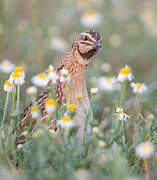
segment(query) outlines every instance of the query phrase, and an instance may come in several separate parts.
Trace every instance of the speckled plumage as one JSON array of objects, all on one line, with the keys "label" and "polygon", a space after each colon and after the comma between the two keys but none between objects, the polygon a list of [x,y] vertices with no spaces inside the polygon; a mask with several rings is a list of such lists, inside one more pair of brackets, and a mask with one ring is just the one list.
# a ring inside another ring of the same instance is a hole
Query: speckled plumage
[{"label": "speckled plumage", "polygon": [[[61,64],[58,67],[56,71],[59,77],[62,69],[66,69],[70,73],[71,79],[70,84],[68,88],[68,98],[66,101],[65,90],[65,84],[58,79],[55,85],[56,96],[56,100],[59,104],[67,102],[68,104],[70,103],[74,103],[78,106],[74,122],[75,120],[75,124],[79,126],[78,134],[79,142],[81,143],[83,139],[85,120],[86,116],[84,111],[76,97],[77,93],[82,93],[83,96],[82,100],[84,107],[85,107],[87,111],[89,107],[89,100],[86,85],[86,70],[89,63],[92,57],[94,56],[101,46],[101,43],[102,39],[98,32],[92,31],[88,31],[90,32],[86,32],[82,33],[78,36],[73,44],[72,48],[67,54],[66,58],[62,60]],[[44,88],[36,99],[37,105],[38,105],[41,112],[41,116],[43,121],[46,119],[47,111],[46,113],[45,106],[45,102],[49,95],[47,90],[48,86],[51,86],[52,84],[50,81],[47,86],[47,87]],[[32,123],[32,128],[33,130],[37,121],[33,120],[33,123],[31,119],[31,112],[32,102],[31,104],[27,106],[22,115],[20,116],[18,126],[19,124],[19,130],[22,131],[26,123]],[[51,128],[56,129],[56,122],[55,125],[52,125]]]}]

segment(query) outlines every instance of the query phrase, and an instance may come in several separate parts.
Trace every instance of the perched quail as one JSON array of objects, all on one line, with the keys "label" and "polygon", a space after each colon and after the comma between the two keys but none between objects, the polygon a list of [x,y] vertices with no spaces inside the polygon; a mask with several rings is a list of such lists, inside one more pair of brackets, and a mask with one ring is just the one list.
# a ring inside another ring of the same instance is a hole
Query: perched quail
[{"label": "perched quail", "polygon": [[[79,126],[78,133],[78,138],[80,143],[82,142],[84,134],[84,130],[86,118],[86,116],[83,108],[81,107],[76,95],[80,93],[82,94],[82,102],[83,106],[84,106],[88,112],[89,107],[89,101],[86,84],[86,70],[88,65],[92,58],[98,51],[101,47],[102,38],[100,34],[99,33],[92,30],[86,32],[80,33],[74,42],[66,57],[62,61],[60,65],[58,67],[56,71],[59,76],[60,76],[61,70],[64,69],[68,70],[71,76],[70,85],[68,89],[68,99],[66,99],[65,92],[65,84],[64,82],[60,82],[60,79],[58,79],[54,87],[56,92],[56,99],[57,103],[61,104],[66,102],[69,104],[75,104],[77,105],[77,109],[76,114],[74,119],[74,123]],[[37,105],[38,105],[41,112],[41,116],[43,120],[46,118],[47,114],[45,106],[45,101],[48,99],[49,95],[47,88],[53,84],[50,81],[47,86],[44,88],[36,99]],[[25,124],[30,123],[31,123],[33,127],[36,123],[34,119],[34,122],[32,122],[31,116],[31,112],[32,102],[31,104],[27,106],[23,113],[20,117],[18,123],[18,128],[21,132],[24,128]],[[56,123],[51,126],[56,129]],[[90,126],[88,126],[87,131],[90,132]]]}]

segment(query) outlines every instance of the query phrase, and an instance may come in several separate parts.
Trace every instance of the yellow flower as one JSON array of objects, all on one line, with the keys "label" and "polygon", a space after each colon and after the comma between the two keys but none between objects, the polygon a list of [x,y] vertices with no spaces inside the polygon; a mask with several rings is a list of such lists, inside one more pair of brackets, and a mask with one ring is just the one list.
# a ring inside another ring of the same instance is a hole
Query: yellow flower
[{"label": "yellow flower", "polygon": [[6,80],[4,86],[4,91],[7,92],[12,92],[13,91],[14,83],[10,82],[12,81]]},{"label": "yellow flower", "polygon": [[121,69],[119,74],[117,78],[119,82],[120,81],[123,82],[123,81],[127,79],[127,80],[131,81],[133,79],[133,75],[132,75],[130,67],[126,65],[125,67]]},{"label": "yellow flower", "polygon": [[36,119],[37,118],[39,117],[39,111],[38,107],[33,106],[31,109],[32,118]]},{"label": "yellow flower", "polygon": [[81,24],[86,27],[95,27],[99,25],[102,21],[102,16],[97,12],[93,10],[92,10],[85,12],[82,17],[81,20]]},{"label": "yellow flower", "polygon": [[34,78],[33,76],[31,80],[34,85],[41,87],[45,87],[47,84],[49,80],[46,74],[44,73],[38,73],[40,74],[34,76]]},{"label": "yellow flower", "polygon": [[15,73],[16,73],[20,74],[23,79],[25,78],[25,74],[23,68],[21,67],[16,67],[15,69]]},{"label": "yellow flower", "polygon": [[147,90],[147,86],[143,83],[136,83],[132,82],[131,85],[132,89],[133,87],[133,92],[136,93],[142,93]]},{"label": "yellow flower", "polygon": [[83,96],[82,97],[82,93],[78,93],[76,96],[77,99],[80,100],[81,100]]},{"label": "yellow flower", "polygon": [[21,67],[16,67],[15,70],[16,73],[20,73],[24,72],[23,68]]},{"label": "yellow flower", "polygon": [[69,104],[67,107],[68,110],[76,110],[77,108],[76,104]]},{"label": "yellow flower", "polygon": [[120,72],[121,74],[126,75],[130,74],[131,72],[129,68],[122,68]]},{"label": "yellow flower", "polygon": [[55,100],[51,98],[50,100],[50,98],[45,101],[46,110],[50,113],[55,111],[56,100],[55,102]]},{"label": "yellow flower", "polygon": [[24,84],[25,80],[24,79],[24,74],[22,77],[22,74],[17,72],[13,72],[10,77],[10,81],[14,82],[16,84],[20,84],[20,85]]},{"label": "yellow flower", "polygon": [[70,117],[66,116],[67,117],[63,117],[62,120],[62,121],[67,122],[71,121]]},{"label": "yellow flower", "polygon": [[51,65],[50,64],[48,69],[46,69],[47,74],[48,73],[53,72],[54,71],[54,67]]},{"label": "yellow flower", "polygon": [[38,77],[41,79],[46,79],[47,78],[45,74],[41,73],[37,75],[39,76]]},{"label": "yellow flower", "polygon": [[68,129],[72,127],[73,126],[73,122],[70,117],[66,116],[64,117],[60,120],[57,121],[58,126],[59,126],[64,129]]},{"label": "yellow flower", "polygon": [[53,99],[47,99],[45,103],[47,106],[52,106],[56,104],[56,101]]},{"label": "yellow flower", "polygon": [[115,119],[117,120],[126,121],[130,116],[123,112],[122,113],[122,109],[119,108],[119,112],[115,113],[114,116],[115,114],[117,118]]},{"label": "yellow flower", "polygon": [[31,109],[31,112],[38,112],[40,110],[36,107],[34,105]]},{"label": "yellow flower", "polygon": [[12,77],[15,78],[20,78],[21,77],[19,73],[15,72],[13,72]]}]

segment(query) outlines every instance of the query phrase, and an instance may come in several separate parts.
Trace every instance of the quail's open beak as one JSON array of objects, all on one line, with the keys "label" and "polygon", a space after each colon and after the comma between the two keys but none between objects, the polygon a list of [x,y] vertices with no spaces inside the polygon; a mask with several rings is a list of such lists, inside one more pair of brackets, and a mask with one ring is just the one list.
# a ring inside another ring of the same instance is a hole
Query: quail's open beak
[{"label": "quail's open beak", "polygon": [[101,48],[101,43],[99,42],[95,44],[94,47],[97,51],[98,50]]}]

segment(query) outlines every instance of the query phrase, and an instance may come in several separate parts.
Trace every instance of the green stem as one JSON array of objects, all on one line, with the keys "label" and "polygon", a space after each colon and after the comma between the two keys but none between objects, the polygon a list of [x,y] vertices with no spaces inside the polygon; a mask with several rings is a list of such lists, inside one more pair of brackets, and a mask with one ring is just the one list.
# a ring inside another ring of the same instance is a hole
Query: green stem
[{"label": "green stem", "polygon": [[6,116],[7,109],[9,97],[9,92],[7,92],[7,94],[5,104],[4,112],[2,122],[2,126],[4,124]]},{"label": "green stem", "polygon": [[17,87],[18,88],[17,91],[17,101],[16,112],[18,112],[19,108],[20,96],[20,84],[18,84]]},{"label": "green stem", "polygon": [[132,121],[135,111],[136,107],[138,102],[139,94],[136,94],[135,100],[131,114],[130,120],[131,119]]},{"label": "green stem", "polygon": [[15,100],[16,91],[16,87],[15,85],[13,89],[12,102],[12,113],[14,113]]},{"label": "green stem", "polygon": [[126,81],[127,83],[126,79],[122,84],[121,94],[120,99],[120,108],[122,108],[124,103],[125,96],[126,86]]},{"label": "green stem", "polygon": [[65,92],[66,104],[68,104],[68,85],[66,81],[65,82]]},{"label": "green stem", "polygon": [[[85,124],[84,131],[83,144],[84,146],[86,138],[86,133],[87,129],[90,116],[91,112],[91,108],[92,100],[93,100],[91,97],[91,103],[90,101],[89,109],[88,109],[85,121],[86,121]],[[84,107],[83,108],[86,112],[86,108]]]},{"label": "green stem", "polygon": [[124,120],[122,120],[122,139],[123,145],[125,148],[125,133]]}]

